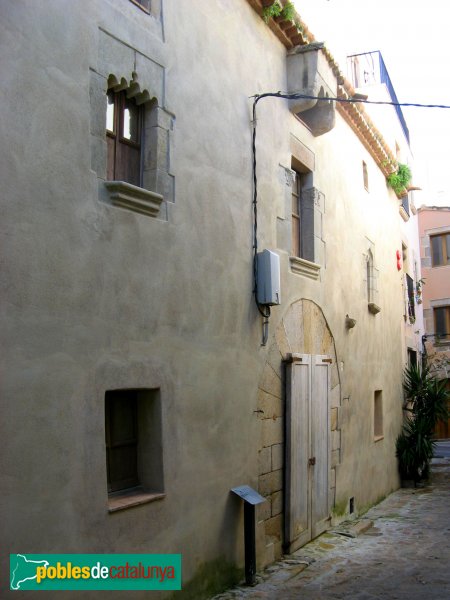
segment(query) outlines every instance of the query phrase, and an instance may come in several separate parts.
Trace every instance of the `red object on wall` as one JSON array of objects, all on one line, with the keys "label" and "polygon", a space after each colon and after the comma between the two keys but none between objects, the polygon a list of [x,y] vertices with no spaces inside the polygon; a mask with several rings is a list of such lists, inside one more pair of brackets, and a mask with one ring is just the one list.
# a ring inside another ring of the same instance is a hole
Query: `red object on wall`
[{"label": "red object on wall", "polygon": [[401,253],[398,249],[396,252],[397,264],[397,270],[400,271],[402,267],[401,262]]}]

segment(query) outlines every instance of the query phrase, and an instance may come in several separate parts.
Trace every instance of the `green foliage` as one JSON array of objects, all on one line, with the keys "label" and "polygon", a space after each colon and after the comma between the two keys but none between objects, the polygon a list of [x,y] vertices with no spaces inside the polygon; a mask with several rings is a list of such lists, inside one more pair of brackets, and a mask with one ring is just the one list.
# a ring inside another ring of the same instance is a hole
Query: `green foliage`
[{"label": "green foliage", "polygon": [[263,8],[263,13],[262,13],[264,21],[268,23],[270,19],[281,16],[284,20],[294,21],[296,13],[294,4],[289,0],[287,1],[284,6],[281,4],[280,0],[276,0],[272,4],[268,6]]},{"label": "green foliage", "polygon": [[283,9],[282,12],[282,17],[286,20],[290,21],[294,21],[296,14],[295,6],[288,0],[285,4]]},{"label": "green foliage", "polygon": [[416,482],[427,476],[429,463],[433,455],[433,443],[427,432],[427,426],[418,419],[414,420],[410,419],[405,424],[401,433],[398,437],[396,443],[396,455],[399,460],[399,466],[401,475],[403,479],[411,479]]},{"label": "green foliage", "polygon": [[401,194],[404,190],[409,184],[412,176],[410,168],[405,164],[399,163],[397,167],[397,171],[391,174],[387,177],[387,181],[389,185],[394,191],[397,194]]},{"label": "green foliage", "polygon": [[271,5],[267,6],[263,8],[263,18],[266,23],[268,23],[271,17],[272,18],[277,17],[281,15],[283,8],[279,0],[277,0]]},{"label": "green foliage", "polygon": [[434,443],[431,438],[438,419],[448,419],[447,401],[449,394],[445,388],[445,383],[432,376],[428,366],[421,369],[418,365],[412,365],[405,369],[403,385],[407,401],[405,408],[410,414],[403,427],[402,431],[396,440],[396,455],[399,460],[400,473],[404,479],[412,479],[416,482],[428,476],[429,463],[433,455],[433,447]]}]

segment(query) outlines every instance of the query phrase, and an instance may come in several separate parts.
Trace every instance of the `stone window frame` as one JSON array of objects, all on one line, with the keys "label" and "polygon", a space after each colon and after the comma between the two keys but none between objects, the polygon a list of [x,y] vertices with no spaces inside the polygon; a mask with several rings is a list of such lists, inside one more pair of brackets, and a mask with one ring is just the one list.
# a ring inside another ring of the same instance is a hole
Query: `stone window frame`
[{"label": "stone window frame", "polygon": [[[320,271],[325,261],[325,243],[323,239],[323,216],[325,212],[325,195],[313,186],[314,172],[293,155],[291,159],[291,168],[286,170],[290,191],[290,199],[291,211],[286,214],[292,215],[292,205],[293,189],[297,184],[299,175],[303,182],[302,188],[298,190],[300,223],[300,237],[301,241],[300,256],[295,256],[292,250],[294,246],[292,238],[293,232],[293,227],[291,222],[290,254],[289,259],[291,272],[315,280],[320,279]],[[292,216],[288,217],[292,220]]]},{"label": "stone window frame", "polygon": [[[175,116],[164,105],[165,70],[161,64],[100,29],[99,34],[99,59],[95,68],[90,68],[90,98],[91,170],[96,173],[99,184],[99,200],[109,205],[165,221],[169,220],[171,210],[175,201],[175,178],[171,170]],[[107,156],[106,133],[106,117],[107,93],[110,89],[117,91],[123,91],[145,109],[142,146],[142,167],[143,179],[142,186],[136,186],[126,182],[108,181],[106,174]]]},{"label": "stone window frame", "polygon": [[378,301],[378,285],[379,271],[376,266],[375,259],[375,247],[373,243],[366,238],[369,243],[367,250],[363,256],[364,278],[363,278],[365,290],[365,295],[367,302],[369,312],[374,315],[378,314],[381,310],[377,303]]}]

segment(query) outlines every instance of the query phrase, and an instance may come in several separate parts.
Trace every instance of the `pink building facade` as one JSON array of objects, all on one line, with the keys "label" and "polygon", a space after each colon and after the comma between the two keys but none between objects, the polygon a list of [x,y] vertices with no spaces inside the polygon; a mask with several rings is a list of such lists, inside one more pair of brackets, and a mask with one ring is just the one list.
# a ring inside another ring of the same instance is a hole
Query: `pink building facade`
[{"label": "pink building facade", "polygon": [[[425,326],[425,349],[428,360],[439,379],[447,379],[447,385],[450,386],[450,207],[423,206],[418,209],[419,221],[419,232],[421,248],[421,260],[423,284],[422,291]],[[450,437],[449,423],[440,425],[438,432],[439,437]]]}]

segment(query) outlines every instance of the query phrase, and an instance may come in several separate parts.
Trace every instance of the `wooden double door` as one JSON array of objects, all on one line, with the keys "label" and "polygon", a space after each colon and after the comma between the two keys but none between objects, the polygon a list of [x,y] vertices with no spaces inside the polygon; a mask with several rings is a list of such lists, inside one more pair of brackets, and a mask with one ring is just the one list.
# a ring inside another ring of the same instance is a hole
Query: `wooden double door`
[{"label": "wooden double door", "polygon": [[331,357],[322,355],[293,354],[286,367],[286,464],[285,511],[285,544],[287,552],[292,552],[320,534],[330,526],[329,482],[330,462],[330,406],[329,408]]}]

